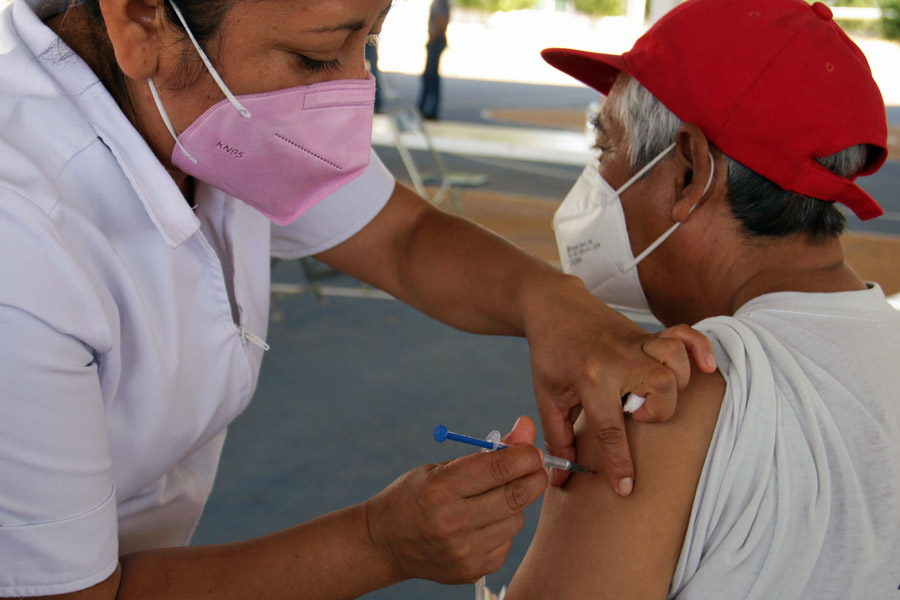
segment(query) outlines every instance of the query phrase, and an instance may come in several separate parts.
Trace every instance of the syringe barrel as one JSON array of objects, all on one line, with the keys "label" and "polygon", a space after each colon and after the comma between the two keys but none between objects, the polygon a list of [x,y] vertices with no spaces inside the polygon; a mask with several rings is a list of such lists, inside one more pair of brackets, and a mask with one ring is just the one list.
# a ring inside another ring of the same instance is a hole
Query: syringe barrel
[{"label": "syringe barrel", "polygon": [[544,454],[543,463],[546,467],[550,468],[554,468],[567,471],[571,470],[572,462],[568,460],[550,455]]}]

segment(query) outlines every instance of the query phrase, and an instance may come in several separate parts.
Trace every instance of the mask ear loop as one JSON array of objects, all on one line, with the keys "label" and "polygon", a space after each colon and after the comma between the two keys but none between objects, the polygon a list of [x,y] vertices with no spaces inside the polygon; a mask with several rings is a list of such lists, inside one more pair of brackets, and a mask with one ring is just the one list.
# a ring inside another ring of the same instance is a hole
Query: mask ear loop
[{"label": "mask ear loop", "polygon": [[674,143],[661,152],[643,167],[615,191],[616,196],[620,196],[623,192],[667,155],[671,150],[675,148],[676,144]]},{"label": "mask ear loop", "polygon": [[180,21],[197,51],[202,61],[207,69],[222,92],[235,109],[237,109],[244,118],[251,118],[251,114],[236,98],[228,88],[195,38],[182,13],[173,0],[169,1],[176,15]]},{"label": "mask ear loop", "polygon": [[[619,267],[620,271],[624,273],[632,269],[641,261],[667,239],[684,221],[675,223],[669,228],[634,259],[634,260],[627,264]],[[713,180],[715,172],[715,162],[710,152],[709,154],[711,168],[710,174],[703,192],[701,198],[708,192]],[[700,200],[689,209],[688,217],[700,203]]]},{"label": "mask ear loop", "polygon": [[174,139],[176,144],[185,156],[195,164],[199,161],[186,149],[178,138],[170,119],[165,109],[164,108],[156,87],[151,77],[148,82],[151,92],[161,117],[163,120],[168,130]]}]

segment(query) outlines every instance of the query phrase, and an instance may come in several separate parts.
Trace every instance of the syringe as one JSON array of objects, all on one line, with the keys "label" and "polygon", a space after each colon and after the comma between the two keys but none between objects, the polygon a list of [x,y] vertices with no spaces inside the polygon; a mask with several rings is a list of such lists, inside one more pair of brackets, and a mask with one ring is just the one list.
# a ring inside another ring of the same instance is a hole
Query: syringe
[{"label": "syringe", "polygon": [[[448,439],[472,445],[493,451],[503,449],[509,447],[508,445],[500,442],[499,432],[492,431],[488,438],[484,440],[448,431],[444,425],[438,425],[434,431],[434,439],[438,442],[442,442]],[[546,467],[575,472],[594,472],[581,465],[572,461],[544,453],[543,463]]]}]

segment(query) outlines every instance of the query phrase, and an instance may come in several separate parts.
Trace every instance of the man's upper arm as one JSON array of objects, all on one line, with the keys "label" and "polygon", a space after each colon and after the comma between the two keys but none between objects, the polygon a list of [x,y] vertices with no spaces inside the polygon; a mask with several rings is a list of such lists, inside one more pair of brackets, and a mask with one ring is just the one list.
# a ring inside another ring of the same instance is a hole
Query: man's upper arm
[{"label": "man's upper arm", "polygon": [[577,456],[580,462],[598,474],[574,474],[563,488],[547,490],[535,539],[512,583],[507,598],[514,600],[526,598],[584,598],[649,599],[666,597],[685,536],[697,485],[716,424],[726,384],[719,373],[705,375],[695,369],[688,389],[680,393],[675,416],[665,423],[645,424],[627,420],[627,430],[636,472],[634,493],[625,499],[612,492],[607,482],[597,443],[582,422],[578,424]]}]

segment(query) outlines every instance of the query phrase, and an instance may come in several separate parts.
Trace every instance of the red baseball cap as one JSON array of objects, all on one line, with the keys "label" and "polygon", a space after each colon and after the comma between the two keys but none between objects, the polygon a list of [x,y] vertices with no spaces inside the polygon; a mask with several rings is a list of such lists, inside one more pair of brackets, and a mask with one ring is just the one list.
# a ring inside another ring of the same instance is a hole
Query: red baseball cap
[{"label": "red baseball cap", "polygon": [[864,55],[832,19],[830,8],[818,2],[811,6],[803,0],[689,0],[671,10],[638,39],[631,50],[621,56],[558,48],[545,49],[541,54],[548,63],[607,95],[619,72],[625,72],[639,82],[682,120],[699,126],[710,141],[724,153],[788,191],[828,201],[843,202],[863,221],[884,214],[880,206],[851,180],[835,175],[813,160],[861,143],[877,147],[881,152],[871,152],[862,176],[876,172],[886,159],[887,124],[884,102]]}]

